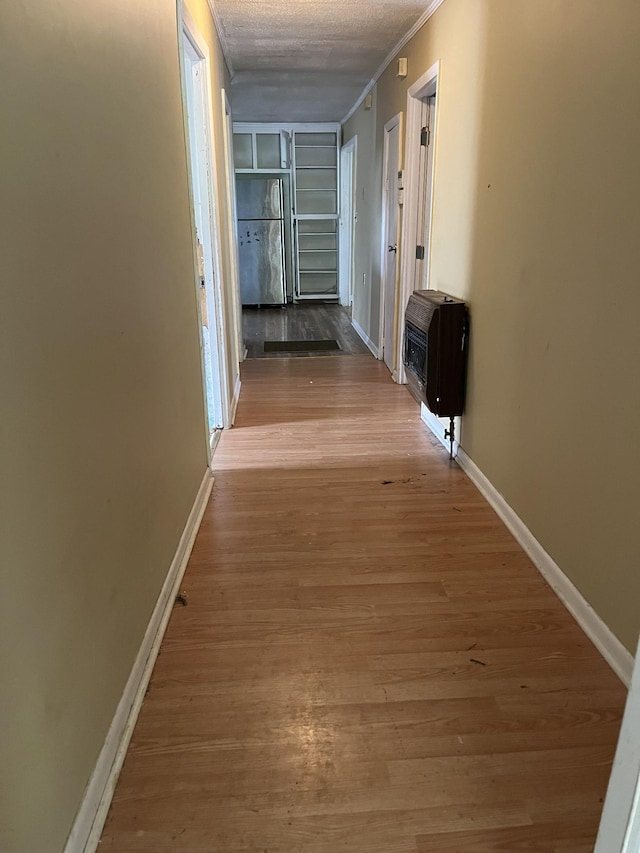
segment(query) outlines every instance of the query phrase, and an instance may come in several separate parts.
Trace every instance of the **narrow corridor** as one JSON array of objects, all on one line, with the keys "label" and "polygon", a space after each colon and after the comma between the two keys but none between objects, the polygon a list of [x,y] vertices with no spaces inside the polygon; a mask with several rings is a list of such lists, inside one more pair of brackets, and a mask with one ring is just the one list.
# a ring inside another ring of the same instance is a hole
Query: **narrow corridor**
[{"label": "narrow corridor", "polygon": [[216,483],[184,580],[188,605],[175,607],[104,830],[100,853],[241,853],[427,853],[521,849],[588,853],[593,847],[625,696],[624,688],[478,492],[420,421],[417,406],[404,387],[393,384],[384,365],[368,356],[345,358],[259,359],[244,363],[242,394],[235,427],[223,435],[214,460]]}]

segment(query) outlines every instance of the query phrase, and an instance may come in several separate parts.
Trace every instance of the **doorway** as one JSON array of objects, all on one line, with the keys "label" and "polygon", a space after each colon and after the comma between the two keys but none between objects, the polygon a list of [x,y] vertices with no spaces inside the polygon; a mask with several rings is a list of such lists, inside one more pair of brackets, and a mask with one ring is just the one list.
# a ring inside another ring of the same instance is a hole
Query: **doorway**
[{"label": "doorway", "polygon": [[416,256],[413,283],[413,290],[427,289],[429,285],[428,276],[430,253],[430,247],[434,150],[435,116],[436,97],[435,93],[422,99],[420,103],[420,143],[418,163],[418,172],[417,189],[418,193],[416,217]]},{"label": "doorway", "polygon": [[230,425],[227,360],[225,341],[220,242],[216,213],[214,187],[214,162],[210,115],[207,51],[193,24],[185,14],[183,25],[182,54],[182,82],[194,247],[197,274],[196,283],[201,342],[201,356],[206,415],[206,424],[210,449],[216,445],[217,431]]},{"label": "doorway", "polygon": [[405,155],[404,194],[401,253],[402,257],[398,305],[397,303],[398,333],[395,348],[398,382],[406,383],[403,361],[404,311],[411,293],[415,290],[430,288],[431,232],[435,162],[437,107],[437,86],[439,65],[437,61],[408,91]]},{"label": "doorway", "polygon": [[384,128],[383,161],[383,199],[382,208],[383,222],[382,229],[383,239],[381,265],[382,281],[381,316],[383,361],[396,379],[395,361],[396,357],[395,344],[397,323],[396,319],[398,268],[397,260],[399,213],[399,172],[401,164],[401,146],[402,114],[398,114],[387,123]]},{"label": "doorway", "polygon": [[357,135],[341,147],[340,158],[340,196],[339,245],[339,297],[341,306],[350,307],[353,301],[353,269],[354,247],[354,230],[357,219],[355,185],[357,149]]}]

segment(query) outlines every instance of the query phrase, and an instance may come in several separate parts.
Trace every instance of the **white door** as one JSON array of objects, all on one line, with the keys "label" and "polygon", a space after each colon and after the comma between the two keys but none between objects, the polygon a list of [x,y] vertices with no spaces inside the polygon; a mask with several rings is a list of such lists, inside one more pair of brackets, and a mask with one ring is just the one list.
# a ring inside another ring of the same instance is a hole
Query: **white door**
[{"label": "white door", "polygon": [[397,382],[406,382],[403,360],[404,311],[412,291],[429,286],[429,226],[432,205],[436,122],[436,97],[439,63],[435,62],[410,88],[407,94],[406,131],[404,136],[403,181],[403,203],[400,276],[397,316],[398,333],[396,337],[396,366]]},{"label": "white door", "polygon": [[340,161],[340,194],[339,269],[339,290],[340,304],[344,306],[351,306],[353,296],[353,250],[355,214],[355,166],[356,136],[342,147]]},{"label": "white door", "polygon": [[383,356],[385,364],[392,373],[395,369],[394,344],[396,325],[398,224],[398,175],[400,160],[400,117],[398,116],[385,129],[384,160],[385,214],[385,230],[383,250],[385,254],[384,268],[383,345]]},{"label": "white door", "polygon": [[429,285],[428,276],[429,249],[431,218],[433,178],[435,117],[436,95],[423,99],[421,118],[421,137],[418,184],[419,192],[417,212],[416,244],[416,256],[414,280],[414,290],[426,289]]},{"label": "white door", "polygon": [[207,58],[201,46],[201,39],[185,14],[183,37],[183,90],[188,148],[189,173],[194,231],[194,240],[198,264],[198,283],[201,326],[202,362],[209,437],[212,447],[216,429],[230,426],[229,413],[230,398],[228,383],[227,356],[222,287],[221,256],[215,197],[214,157],[211,124],[211,113],[208,83],[209,75]]},{"label": "white door", "polygon": [[640,849],[640,645],[639,645],[622,725],[602,816],[595,853],[638,853]]},{"label": "white door", "polygon": [[210,434],[223,426],[221,391],[217,378],[220,371],[216,342],[215,310],[211,292],[213,287],[213,270],[207,175],[209,171],[207,160],[206,129],[202,111],[203,67],[189,40],[185,37],[185,88],[193,209],[196,232],[200,315],[202,327],[201,350],[204,376],[208,426]]}]

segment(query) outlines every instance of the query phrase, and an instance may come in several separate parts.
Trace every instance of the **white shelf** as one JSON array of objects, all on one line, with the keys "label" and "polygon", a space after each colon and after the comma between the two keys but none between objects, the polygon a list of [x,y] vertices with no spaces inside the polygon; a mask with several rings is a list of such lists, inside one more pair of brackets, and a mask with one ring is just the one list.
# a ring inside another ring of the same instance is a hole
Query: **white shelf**
[{"label": "white shelf", "polygon": [[[337,221],[339,217],[337,213],[328,213],[330,214],[322,213],[317,214],[311,213],[307,213],[299,214],[294,214],[296,219],[305,221],[316,220],[333,220]],[[319,233],[332,234],[337,232],[329,231],[327,232],[316,232]],[[309,234],[313,232],[302,232],[301,233]]]},{"label": "white shelf", "polygon": [[[294,181],[296,208],[318,206],[327,212],[315,212],[295,213],[296,222],[316,221],[315,227],[321,227],[320,222],[334,222],[329,231],[303,231],[297,225],[298,291],[297,299],[338,299],[338,262],[337,229],[339,214],[337,209],[339,164],[338,149],[338,135],[335,142],[327,142],[334,137],[325,137],[316,144],[306,140],[294,139]],[[324,269],[318,268],[323,262],[336,265]],[[313,248],[314,239],[323,247]],[[329,249],[325,247],[332,242],[337,244]],[[305,261],[312,268],[304,269]]]}]

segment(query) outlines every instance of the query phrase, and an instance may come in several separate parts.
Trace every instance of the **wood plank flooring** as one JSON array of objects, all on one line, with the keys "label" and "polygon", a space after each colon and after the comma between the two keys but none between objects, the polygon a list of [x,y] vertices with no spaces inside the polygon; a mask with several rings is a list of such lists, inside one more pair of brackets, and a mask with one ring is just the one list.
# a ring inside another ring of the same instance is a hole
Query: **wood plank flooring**
[{"label": "wood plank flooring", "polygon": [[[325,357],[333,357],[351,354],[367,354],[369,350],[353,328],[349,309],[334,303],[316,303],[304,302],[281,308],[243,308],[243,334],[248,358]],[[288,353],[264,353],[264,341],[301,340],[323,340],[323,339],[336,340],[341,348],[337,351]]]},{"label": "wood plank flooring", "polygon": [[425,428],[407,390],[392,383],[384,366],[369,357],[257,360],[245,363],[237,426],[223,435],[214,460],[216,483],[184,580],[189,605],[175,607],[98,849],[103,853],[441,853],[448,851],[478,853],[587,853],[592,852],[626,691],[474,487]]}]

